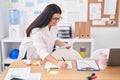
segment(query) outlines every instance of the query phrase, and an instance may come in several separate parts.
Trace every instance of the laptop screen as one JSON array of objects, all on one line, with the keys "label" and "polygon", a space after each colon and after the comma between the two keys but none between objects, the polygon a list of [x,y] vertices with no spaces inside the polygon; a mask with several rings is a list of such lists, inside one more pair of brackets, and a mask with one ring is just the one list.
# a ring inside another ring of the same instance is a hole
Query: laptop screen
[{"label": "laptop screen", "polygon": [[120,66],[120,48],[111,48],[110,51],[108,61],[108,66]]}]

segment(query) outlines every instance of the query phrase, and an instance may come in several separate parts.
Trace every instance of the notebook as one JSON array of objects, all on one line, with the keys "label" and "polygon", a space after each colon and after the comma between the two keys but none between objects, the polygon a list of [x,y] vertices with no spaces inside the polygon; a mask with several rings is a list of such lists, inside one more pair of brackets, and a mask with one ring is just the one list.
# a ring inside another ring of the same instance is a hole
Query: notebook
[{"label": "notebook", "polygon": [[76,66],[78,71],[88,71],[86,70],[95,71],[99,71],[100,69],[96,62],[94,61],[96,60],[77,60],[76,62]]},{"label": "notebook", "polygon": [[114,48],[110,49],[110,51],[108,61],[108,66],[120,66],[120,48]]}]

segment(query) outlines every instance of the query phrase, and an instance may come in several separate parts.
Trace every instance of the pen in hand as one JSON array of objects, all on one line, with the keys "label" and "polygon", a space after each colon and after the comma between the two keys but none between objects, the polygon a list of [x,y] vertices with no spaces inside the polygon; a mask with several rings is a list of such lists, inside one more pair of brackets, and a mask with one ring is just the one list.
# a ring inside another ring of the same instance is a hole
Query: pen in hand
[{"label": "pen in hand", "polygon": [[65,60],[62,56],[62,59],[65,63]]},{"label": "pen in hand", "polygon": [[64,58],[62,56],[62,60],[64,61],[64,67],[62,68],[67,68],[68,66],[68,64],[66,63]]}]

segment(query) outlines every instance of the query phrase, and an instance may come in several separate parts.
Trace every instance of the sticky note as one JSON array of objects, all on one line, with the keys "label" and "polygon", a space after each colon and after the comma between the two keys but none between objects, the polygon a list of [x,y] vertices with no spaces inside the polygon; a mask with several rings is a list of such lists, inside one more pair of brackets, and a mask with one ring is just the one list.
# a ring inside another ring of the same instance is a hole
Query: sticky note
[{"label": "sticky note", "polygon": [[20,0],[20,3],[24,3],[24,0]]},{"label": "sticky note", "polygon": [[51,69],[49,68],[47,68],[47,72],[51,72]]},{"label": "sticky note", "polygon": [[36,61],[36,63],[38,66],[42,64],[38,61]]},{"label": "sticky note", "polygon": [[18,3],[18,0],[11,0],[12,3]]},{"label": "sticky note", "polygon": [[102,2],[104,0],[98,0],[98,2]]},{"label": "sticky note", "polygon": [[33,61],[32,65],[36,66],[38,65],[34,62]]},{"label": "sticky note", "polygon": [[102,21],[101,25],[106,25],[106,22],[104,21]]},{"label": "sticky note", "polygon": [[9,8],[13,8],[13,7],[12,3],[10,3],[8,4]]},{"label": "sticky note", "polygon": [[37,3],[41,4],[42,3],[48,3],[52,1],[50,0],[37,0]]},{"label": "sticky note", "polygon": [[115,15],[110,15],[110,19],[115,19]]},{"label": "sticky note", "polygon": [[83,3],[83,0],[79,0],[80,3]]},{"label": "sticky note", "polygon": [[58,71],[51,71],[48,73],[54,75],[58,74]]},{"label": "sticky note", "polygon": [[30,6],[28,10],[31,12],[33,12],[35,10],[31,7]]},{"label": "sticky note", "polygon": [[34,7],[34,3],[29,1],[25,3],[26,7]]}]

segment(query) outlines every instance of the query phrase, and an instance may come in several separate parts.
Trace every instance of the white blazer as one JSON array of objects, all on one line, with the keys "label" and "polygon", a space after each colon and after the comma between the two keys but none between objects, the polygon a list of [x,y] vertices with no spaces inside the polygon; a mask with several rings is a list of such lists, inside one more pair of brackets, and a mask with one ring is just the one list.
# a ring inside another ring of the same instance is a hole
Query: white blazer
[{"label": "white blazer", "polygon": [[40,59],[44,60],[46,56],[47,56],[52,53],[53,48],[56,40],[57,38],[56,39],[57,31],[58,27],[56,26],[52,26],[50,32],[48,26],[44,27],[46,28],[40,28],[42,29],[37,28],[33,29],[30,35],[30,37],[26,37],[23,39],[21,44],[19,48],[20,52],[18,58],[18,59],[22,59],[24,56],[27,51],[27,59]]}]

